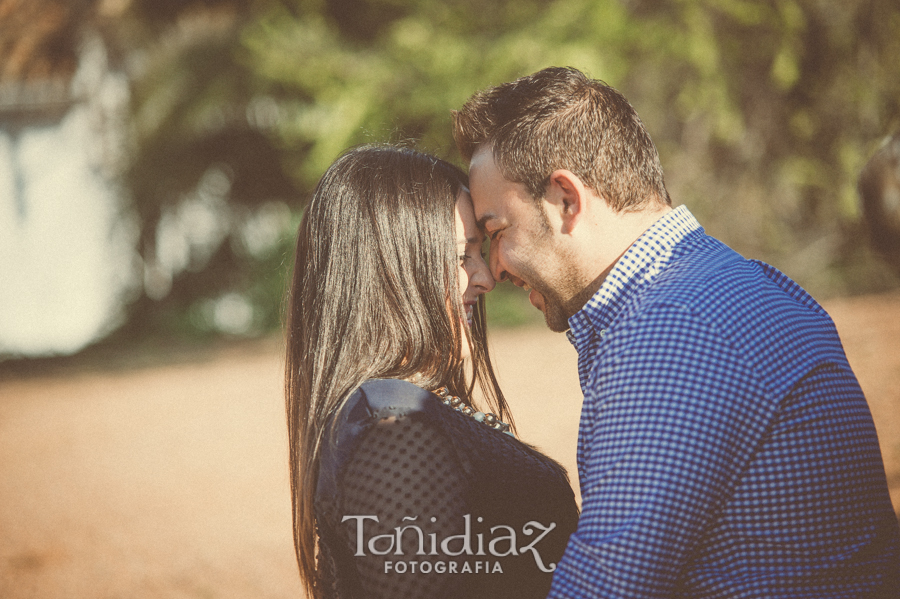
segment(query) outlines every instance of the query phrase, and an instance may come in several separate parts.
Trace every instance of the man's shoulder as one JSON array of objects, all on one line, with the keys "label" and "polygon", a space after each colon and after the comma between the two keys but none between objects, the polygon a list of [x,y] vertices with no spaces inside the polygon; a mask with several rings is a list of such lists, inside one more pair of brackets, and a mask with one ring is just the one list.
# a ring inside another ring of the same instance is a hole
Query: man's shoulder
[{"label": "man's shoulder", "polygon": [[746,258],[713,237],[704,235],[678,248],[668,266],[647,288],[643,298],[644,302],[679,304],[695,314],[706,315],[717,320],[725,318],[746,318],[748,311],[761,311],[771,318],[790,317],[805,313],[819,317],[828,315],[802,287],[776,268],[760,261]]},{"label": "man's shoulder", "polygon": [[[642,326],[649,322],[664,336],[673,325],[664,319],[686,319],[699,322],[711,334],[752,362],[767,363],[773,360],[785,360],[807,366],[823,360],[844,362],[843,353],[837,332],[827,312],[799,285],[775,268],[764,263],[745,258],[719,241],[705,235],[679,251],[667,266],[622,315],[622,325]],[[653,318],[652,314],[665,314],[664,318]]]},{"label": "man's shoulder", "polygon": [[[609,332],[639,328],[642,338],[668,337],[681,324],[690,323],[742,352],[769,352],[784,341],[783,337],[789,336],[794,340],[789,344],[795,353],[803,351],[800,345],[806,346],[806,350],[823,350],[829,352],[840,344],[837,333],[829,316],[808,293],[783,273],[764,263],[745,258],[714,238],[702,234],[679,245],[666,265],[658,272],[649,274],[645,283],[628,299],[609,326]],[[816,347],[800,343],[794,338],[798,332],[808,333],[815,338]]]},{"label": "man's shoulder", "polygon": [[758,263],[747,259],[716,239],[704,235],[679,245],[663,271],[640,294],[639,302],[649,308],[658,304],[681,305],[688,311],[697,315],[722,315],[725,307],[764,302],[769,295],[779,293]]}]

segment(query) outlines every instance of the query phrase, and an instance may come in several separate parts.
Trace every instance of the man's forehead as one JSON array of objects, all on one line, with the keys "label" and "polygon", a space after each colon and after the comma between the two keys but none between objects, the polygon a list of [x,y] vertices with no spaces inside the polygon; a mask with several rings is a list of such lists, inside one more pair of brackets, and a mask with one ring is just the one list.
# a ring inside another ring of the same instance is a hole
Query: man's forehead
[{"label": "man's forehead", "polygon": [[494,196],[496,192],[494,188],[480,184],[478,171],[470,168],[469,175],[472,190],[470,194],[474,216],[479,228],[483,228],[483,224],[489,220],[496,218],[496,204]]},{"label": "man's forehead", "polygon": [[486,227],[495,221],[502,221],[508,209],[501,190],[493,186],[479,188],[477,194],[472,194],[472,202],[475,220],[480,230],[485,231]]},{"label": "man's forehead", "polygon": [[477,146],[470,159],[470,164],[483,161],[489,158],[493,159],[493,149],[491,143],[482,143]]},{"label": "man's forehead", "polygon": [[472,154],[472,158],[469,162],[469,175],[482,173],[483,171],[488,170],[497,166],[494,162],[494,154],[489,144],[481,144]]}]

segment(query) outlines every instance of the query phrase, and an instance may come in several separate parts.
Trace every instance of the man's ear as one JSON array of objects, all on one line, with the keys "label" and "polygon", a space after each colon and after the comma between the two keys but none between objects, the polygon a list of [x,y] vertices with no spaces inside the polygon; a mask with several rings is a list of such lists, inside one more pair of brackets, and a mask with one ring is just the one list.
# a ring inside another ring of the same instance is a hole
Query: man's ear
[{"label": "man's ear", "polygon": [[585,215],[589,198],[588,189],[577,175],[565,169],[559,169],[551,172],[545,198],[562,220],[561,232],[568,234],[573,230]]}]

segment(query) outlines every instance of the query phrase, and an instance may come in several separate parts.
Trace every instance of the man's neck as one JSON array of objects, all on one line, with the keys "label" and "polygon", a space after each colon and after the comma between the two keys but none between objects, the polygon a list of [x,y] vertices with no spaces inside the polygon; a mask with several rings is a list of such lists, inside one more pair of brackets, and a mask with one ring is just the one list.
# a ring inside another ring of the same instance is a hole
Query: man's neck
[{"label": "man's neck", "polygon": [[585,254],[590,261],[584,289],[572,299],[572,307],[578,310],[599,290],[608,275],[619,260],[636,241],[664,215],[673,209],[669,206],[655,206],[638,212],[614,212],[605,206],[601,207],[594,221],[593,250]]}]

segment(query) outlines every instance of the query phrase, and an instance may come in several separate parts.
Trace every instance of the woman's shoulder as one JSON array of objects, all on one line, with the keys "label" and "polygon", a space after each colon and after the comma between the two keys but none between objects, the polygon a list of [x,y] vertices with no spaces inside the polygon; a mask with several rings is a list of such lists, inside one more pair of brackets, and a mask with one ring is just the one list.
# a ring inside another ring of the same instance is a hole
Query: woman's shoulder
[{"label": "woman's shoulder", "polygon": [[320,481],[321,489],[332,493],[336,490],[330,482],[352,457],[362,438],[373,431],[384,436],[392,427],[382,425],[410,419],[420,422],[436,422],[436,410],[440,409],[440,401],[436,395],[407,381],[398,379],[369,379],[360,384],[349,396],[329,421],[320,459]]},{"label": "woman's shoulder", "polygon": [[375,422],[386,419],[404,417],[416,414],[432,413],[441,402],[435,394],[407,381],[398,379],[368,379],[358,386],[349,396],[335,415],[335,429],[338,435],[335,441],[340,442],[345,435],[355,436]]},{"label": "woman's shoulder", "polygon": [[373,378],[363,382],[350,392],[332,416],[333,422],[339,427],[344,426],[349,422],[359,422],[393,416],[400,416],[414,412],[421,412],[429,409],[429,405],[438,400],[437,396],[421,387],[402,379],[379,379]]},{"label": "woman's shoulder", "polygon": [[362,406],[370,417],[379,418],[406,414],[414,412],[424,412],[438,400],[436,395],[410,382],[399,379],[368,379],[359,386],[348,402],[348,408],[351,403]]}]

